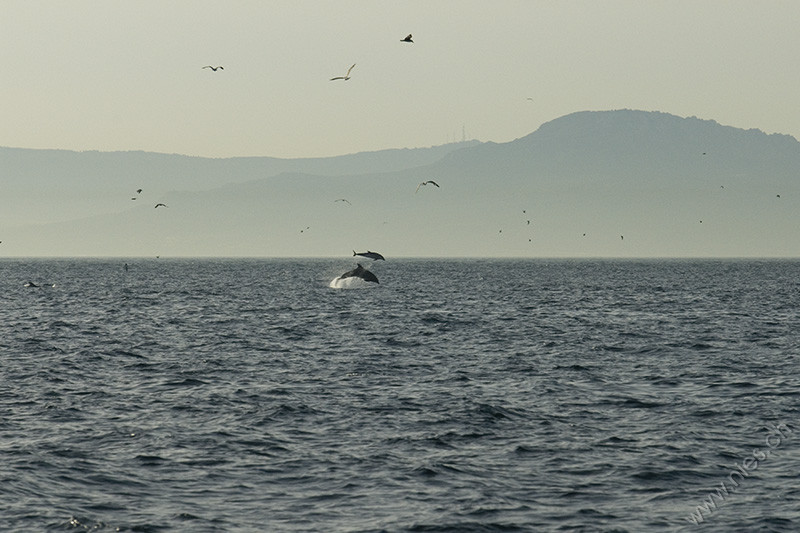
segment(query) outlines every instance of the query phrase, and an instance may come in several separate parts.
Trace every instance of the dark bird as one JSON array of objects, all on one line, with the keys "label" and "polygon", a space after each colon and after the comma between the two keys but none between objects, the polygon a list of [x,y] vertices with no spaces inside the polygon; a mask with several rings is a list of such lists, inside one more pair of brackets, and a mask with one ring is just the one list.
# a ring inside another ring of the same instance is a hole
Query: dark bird
[{"label": "dark bird", "polygon": [[131,200],[137,200],[137,198],[135,197],[131,197]]},{"label": "dark bird", "polygon": [[367,258],[369,258],[375,260],[384,260],[385,262],[385,258],[379,253],[370,251],[359,253],[355,252],[355,250],[353,250],[353,256],[361,256]]},{"label": "dark bird", "polygon": [[141,193],[143,189],[139,188],[141,189],[137,189],[136,191],[138,195],[139,194]]},{"label": "dark bird", "polygon": [[347,71],[347,73],[343,76],[338,76],[330,79],[330,81],[339,80],[345,80],[345,81],[350,79],[350,73],[352,70],[356,65],[357,64],[353,64]]},{"label": "dark bird", "polygon": [[422,182],[416,187],[415,193],[418,192],[419,188],[426,185],[431,184],[437,187],[437,188],[441,187],[434,181],[430,180]]},{"label": "dark bird", "polygon": [[202,67],[202,69],[210,69],[215,72],[218,70],[224,70],[224,67],[222,66],[216,66],[216,67],[209,65]]},{"label": "dark bird", "polygon": [[153,207],[157,208],[161,206],[165,207],[169,207],[166,204],[162,203],[158,203]]},{"label": "dark bird", "polygon": [[413,43],[412,36],[412,34],[408,34],[405,38],[400,41],[403,42]]},{"label": "dark bird", "polygon": [[338,279],[343,279],[351,277],[358,277],[367,281],[372,282],[379,283],[378,279],[373,273],[366,269],[358,262],[356,268],[341,275]]},{"label": "dark bird", "polygon": [[621,240],[624,240],[624,236],[622,235],[620,235]]},{"label": "dark bird", "polygon": [[780,194],[777,194],[776,197],[779,198],[781,197]]},{"label": "dark bird", "polygon": [[345,202],[350,205],[353,205],[348,200],[344,198],[340,198],[340,199],[335,200],[335,202]]}]

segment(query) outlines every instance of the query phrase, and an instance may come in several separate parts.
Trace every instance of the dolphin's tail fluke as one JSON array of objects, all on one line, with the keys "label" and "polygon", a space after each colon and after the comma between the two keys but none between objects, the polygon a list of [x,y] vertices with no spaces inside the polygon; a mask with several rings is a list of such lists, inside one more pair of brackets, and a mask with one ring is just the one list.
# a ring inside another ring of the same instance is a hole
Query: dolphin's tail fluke
[{"label": "dolphin's tail fluke", "polygon": [[353,251],[353,256],[355,257],[357,254],[354,249]]}]

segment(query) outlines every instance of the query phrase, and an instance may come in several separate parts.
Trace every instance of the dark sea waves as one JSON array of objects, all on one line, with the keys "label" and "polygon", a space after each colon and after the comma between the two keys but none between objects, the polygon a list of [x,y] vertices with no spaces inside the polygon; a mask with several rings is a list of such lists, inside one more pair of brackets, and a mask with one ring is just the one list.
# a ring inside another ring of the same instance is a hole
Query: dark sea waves
[{"label": "dark sea waves", "polygon": [[391,260],[370,265],[382,282],[334,290],[329,281],[354,266],[352,260],[130,260],[127,273],[119,260],[0,260],[0,529],[4,531],[292,531],[489,532],[800,531],[800,261],[593,261]]}]

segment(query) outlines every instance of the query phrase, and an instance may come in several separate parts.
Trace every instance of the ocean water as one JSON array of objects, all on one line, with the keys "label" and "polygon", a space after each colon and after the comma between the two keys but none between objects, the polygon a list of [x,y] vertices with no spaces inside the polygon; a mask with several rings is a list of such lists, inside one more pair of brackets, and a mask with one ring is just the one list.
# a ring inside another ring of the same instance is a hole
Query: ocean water
[{"label": "ocean water", "polygon": [[0,270],[0,531],[138,531],[502,532],[800,531],[800,260],[391,260],[369,264],[381,284],[351,281],[343,288],[331,288],[332,279],[355,266],[352,260],[221,260],[129,259],[127,272],[121,260],[5,260]]}]

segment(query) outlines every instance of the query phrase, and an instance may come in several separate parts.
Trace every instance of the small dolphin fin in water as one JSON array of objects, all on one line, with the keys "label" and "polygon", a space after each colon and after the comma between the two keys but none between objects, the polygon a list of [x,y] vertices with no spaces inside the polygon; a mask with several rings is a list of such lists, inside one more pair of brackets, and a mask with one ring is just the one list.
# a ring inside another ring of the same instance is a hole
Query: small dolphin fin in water
[{"label": "small dolphin fin in water", "polygon": [[338,279],[344,279],[350,277],[358,277],[370,282],[379,283],[378,279],[373,273],[366,269],[358,262],[356,268],[341,275]]}]

